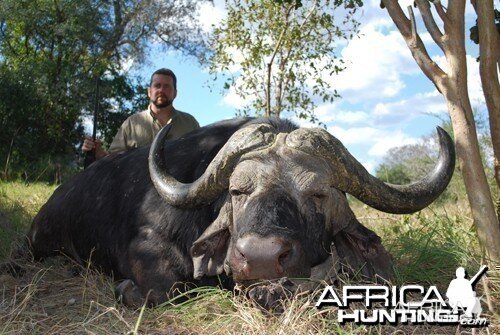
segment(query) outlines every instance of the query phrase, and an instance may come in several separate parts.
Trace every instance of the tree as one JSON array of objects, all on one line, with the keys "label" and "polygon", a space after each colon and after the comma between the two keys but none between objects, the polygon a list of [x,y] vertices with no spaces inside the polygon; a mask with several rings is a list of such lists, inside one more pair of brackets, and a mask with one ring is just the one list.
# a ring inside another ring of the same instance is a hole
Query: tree
[{"label": "tree", "polygon": [[[493,1],[482,1],[470,0],[478,16],[477,23],[478,42],[480,46],[480,75],[486,103],[489,113],[490,130],[491,134],[494,154],[495,176],[497,188],[500,188],[500,87],[497,68],[500,60],[500,29],[498,21],[500,21],[500,14],[493,6]],[[500,212],[500,203],[497,208],[497,212]]]},{"label": "tree", "polygon": [[409,174],[409,172],[403,164],[390,165],[385,163],[383,163],[377,167],[376,173],[376,177],[388,183],[401,185],[405,184],[409,184],[412,180]]},{"label": "tree", "polygon": [[[438,144],[438,135],[434,132],[433,134],[422,136],[416,144],[404,145],[390,149],[383,158],[381,163],[377,168],[375,173],[378,178],[387,182],[395,184],[406,184],[420,180],[430,173],[434,167],[439,149]],[[486,169],[488,177],[493,175],[493,167],[488,157],[491,157],[492,151],[492,146],[487,117],[481,108],[474,110],[474,117],[478,132],[480,149],[483,164]],[[450,183],[438,200],[442,203],[446,201],[455,201],[466,197],[463,180],[458,167],[456,165],[454,174]],[[446,130],[453,138],[454,136],[451,121],[444,118],[439,126]],[[488,178],[490,184],[495,182]]]},{"label": "tree", "polygon": [[82,138],[82,116],[90,114],[94,104],[95,78],[100,76],[102,83],[101,98],[101,120],[112,121],[111,126],[106,123],[100,123],[106,138],[141,102],[136,100],[134,93],[141,89],[123,70],[124,62],[141,61],[147,56],[149,42],[156,40],[168,46],[196,55],[205,48],[196,23],[196,1],[124,0],[105,1],[101,0],[43,0],[35,1],[3,0],[0,4],[0,75],[3,84],[0,90],[0,162],[3,168],[3,176],[7,177],[11,168],[28,170],[44,156],[74,156],[77,144]]},{"label": "tree", "polygon": [[[500,264],[500,227],[495,211],[492,198],[480,157],[478,139],[467,87],[467,71],[465,45],[465,0],[449,0],[447,9],[437,0],[433,1],[435,9],[444,27],[443,33],[435,20],[428,0],[416,0],[415,3],[421,14],[426,28],[435,43],[444,53],[448,67],[447,72],[440,68],[429,55],[418,33],[412,6],[408,7],[409,19],[404,13],[397,0],[382,0],[383,4],[405,40],[415,60],[423,72],[433,83],[446,100],[453,127],[458,158],[479,240],[486,252],[488,259],[494,263]],[[495,65],[484,66],[489,68],[490,74],[481,69],[481,75],[485,96],[491,95],[498,97],[499,92],[496,66],[498,59],[498,35],[495,31],[488,40],[489,33],[494,29],[489,26],[494,25],[493,2],[489,0],[480,0],[478,4],[478,20],[481,49],[481,62]],[[488,106],[491,121],[498,126],[499,103],[492,111],[489,103]],[[498,129],[492,126],[493,148],[497,152]],[[494,43],[487,45],[486,40]],[[496,93],[489,90],[496,89]]]},{"label": "tree", "polygon": [[357,34],[358,23],[354,18],[354,14],[363,1],[357,0],[342,1],[318,0],[303,2],[296,0],[226,0],[227,18],[214,31],[212,41],[214,51],[209,60],[211,73],[216,77],[222,72],[226,76],[225,91],[233,90],[240,97],[247,100],[247,104],[239,111],[244,115],[254,112],[258,115],[279,116],[285,110],[295,113],[298,117],[315,121],[314,109],[318,101],[332,101],[339,96],[337,92],[330,84],[331,76],[345,69],[343,62],[335,53],[337,41],[350,39]]},{"label": "tree", "polygon": [[375,173],[377,177],[387,182],[395,184],[407,184],[422,179],[433,167],[437,158],[435,154],[437,150],[435,139],[429,136],[422,139],[421,143],[406,145],[390,149],[383,158],[381,165],[378,166]]}]

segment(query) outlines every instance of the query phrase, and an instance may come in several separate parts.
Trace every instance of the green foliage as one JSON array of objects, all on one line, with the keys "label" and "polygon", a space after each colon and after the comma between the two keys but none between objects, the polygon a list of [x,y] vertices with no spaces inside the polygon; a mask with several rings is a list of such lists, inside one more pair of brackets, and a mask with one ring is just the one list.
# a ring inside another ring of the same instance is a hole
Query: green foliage
[{"label": "green foliage", "polygon": [[[50,157],[59,162],[72,162],[79,151],[77,145],[83,140],[83,119],[91,115],[95,104],[95,78],[101,77],[99,129],[105,141],[109,142],[119,126],[127,116],[144,106],[144,87],[138,84],[136,79],[127,77],[123,69],[124,62],[142,61],[147,53],[147,43],[153,39],[159,38],[165,41],[164,45],[177,48],[187,53],[199,53],[203,46],[199,39],[194,20],[196,1],[170,2],[150,0],[105,1],[101,0],[62,0],[58,1],[44,0],[33,1],[3,0],[0,4],[0,115],[0,178],[11,179],[23,176],[29,180],[46,179],[42,163]],[[177,20],[168,20],[169,15],[176,15]],[[40,166],[40,170],[34,171],[36,166]]]},{"label": "green foliage", "polygon": [[214,51],[209,60],[211,74],[216,77],[222,73],[226,80],[224,91],[232,91],[245,100],[245,105],[239,110],[240,114],[256,113],[257,115],[278,116],[284,111],[294,112],[297,117],[317,121],[313,110],[319,102],[331,102],[340,96],[332,85],[332,77],[344,69],[344,62],[336,53],[336,45],[342,41],[350,39],[358,33],[358,23],[354,17],[358,7],[362,5],[361,1],[341,1],[319,0],[315,1],[269,0],[226,0],[226,7],[228,12],[227,17],[214,31],[212,42]]},{"label": "green foliage", "polygon": [[398,164],[393,166],[389,166],[386,164],[382,164],[377,168],[376,175],[377,177],[385,182],[401,185],[410,183],[411,179],[405,166]]}]

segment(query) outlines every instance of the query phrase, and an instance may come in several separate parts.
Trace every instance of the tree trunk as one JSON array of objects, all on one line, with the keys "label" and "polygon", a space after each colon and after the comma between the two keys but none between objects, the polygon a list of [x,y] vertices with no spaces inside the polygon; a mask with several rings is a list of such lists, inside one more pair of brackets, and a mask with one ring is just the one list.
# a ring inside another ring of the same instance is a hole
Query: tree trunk
[{"label": "tree trunk", "polygon": [[[493,0],[481,0],[473,3],[477,13],[480,50],[480,76],[486,103],[489,114],[490,133],[491,133],[494,155],[494,160],[495,178],[497,186],[497,192],[500,187],[500,88],[497,68],[500,57],[500,35],[497,30],[495,23]],[[497,206],[497,215],[500,215],[500,202]]]},{"label": "tree trunk", "polygon": [[479,239],[487,254],[489,260],[497,264],[500,262],[500,232],[499,225],[486,177],[479,152],[479,146],[471,108],[467,94],[458,88],[454,88],[445,93],[448,107],[451,118],[454,131],[455,143],[460,169],[461,170],[472,215]]},{"label": "tree trunk", "polygon": [[270,61],[267,65],[267,69],[265,87],[265,98],[266,96],[265,112],[264,116],[266,117],[270,117],[271,115],[271,82],[272,68],[272,64]]},{"label": "tree trunk", "polygon": [[486,251],[488,260],[500,265],[500,228],[481,158],[477,134],[468,91],[464,27],[465,27],[463,7],[458,6],[454,7],[449,6],[450,23],[445,28],[449,39],[445,42],[446,57],[448,65],[447,78],[440,86],[447,103],[448,109],[452,122],[455,138],[455,144],[460,167],[462,172],[467,195],[471,208],[472,215],[480,243]]},{"label": "tree trunk", "polygon": [[[477,135],[468,93],[464,27],[465,5],[465,0],[455,0],[449,2],[446,11],[440,2],[435,3],[436,10],[444,24],[444,34],[442,34],[432,15],[427,1],[421,0],[415,0],[424,19],[425,26],[438,46],[442,49],[449,67],[445,73],[431,58],[418,34],[412,7],[408,7],[410,18],[406,17],[397,0],[382,0],[390,15],[405,40],[417,63],[426,76],[435,84],[437,88],[445,97],[452,122],[458,159],[479,240],[487,255],[488,262],[500,264],[500,226],[494,209],[493,202],[481,159]],[[493,114],[493,121],[498,123],[498,117]],[[498,114],[498,109],[492,113]]]}]

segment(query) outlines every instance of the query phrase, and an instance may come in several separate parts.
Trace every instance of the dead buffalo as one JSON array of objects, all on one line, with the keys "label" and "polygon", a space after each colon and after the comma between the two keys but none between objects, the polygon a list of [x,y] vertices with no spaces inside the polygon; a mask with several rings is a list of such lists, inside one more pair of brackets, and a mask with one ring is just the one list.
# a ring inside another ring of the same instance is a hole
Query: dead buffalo
[{"label": "dead buffalo", "polygon": [[306,278],[323,266],[331,267],[333,253],[338,261],[362,272],[366,277],[391,277],[391,262],[377,235],[360,224],[349,207],[345,195],[349,193],[371,207],[390,213],[410,213],[426,207],[442,193],[451,178],[454,167],[454,148],[448,135],[439,127],[440,156],[434,169],[426,178],[413,184],[401,186],[387,184],[370,175],[349,153],[339,141],[325,130],[299,128],[286,120],[245,118],[219,122],[199,129],[176,140],[164,141],[168,127],[162,130],[151,146],[103,158],[57,189],[35,218],[28,236],[33,255],[38,259],[62,252],[80,261],[87,261],[118,278],[125,279],[118,288],[125,302],[133,304],[142,303],[146,295],[152,304],[164,301],[186,282],[197,284],[232,283],[250,283],[260,280],[285,277]]}]

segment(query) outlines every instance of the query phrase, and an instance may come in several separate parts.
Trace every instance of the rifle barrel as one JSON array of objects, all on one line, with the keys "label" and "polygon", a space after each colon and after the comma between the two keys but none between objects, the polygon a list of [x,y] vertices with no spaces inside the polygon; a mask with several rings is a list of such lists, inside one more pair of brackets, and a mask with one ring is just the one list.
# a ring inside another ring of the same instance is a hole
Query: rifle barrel
[{"label": "rifle barrel", "polygon": [[[98,76],[96,79],[95,102],[93,114],[93,128],[92,137],[93,141],[96,141],[97,135],[97,124],[98,120],[99,104],[99,93],[100,79]],[[84,162],[84,169],[85,169],[96,160],[96,156],[95,149],[92,150],[87,152],[86,151]]]}]

